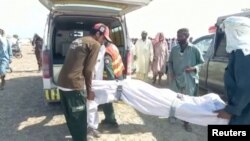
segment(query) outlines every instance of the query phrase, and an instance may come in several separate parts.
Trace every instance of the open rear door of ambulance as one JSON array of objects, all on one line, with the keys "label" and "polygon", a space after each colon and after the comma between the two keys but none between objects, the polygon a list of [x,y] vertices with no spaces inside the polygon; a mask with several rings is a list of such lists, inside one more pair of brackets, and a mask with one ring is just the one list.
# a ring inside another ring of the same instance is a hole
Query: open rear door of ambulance
[{"label": "open rear door of ambulance", "polygon": [[141,8],[149,4],[152,0],[39,0],[45,7],[51,11],[56,11],[72,13],[83,13],[87,15],[107,15],[111,16],[116,15],[123,15]]}]

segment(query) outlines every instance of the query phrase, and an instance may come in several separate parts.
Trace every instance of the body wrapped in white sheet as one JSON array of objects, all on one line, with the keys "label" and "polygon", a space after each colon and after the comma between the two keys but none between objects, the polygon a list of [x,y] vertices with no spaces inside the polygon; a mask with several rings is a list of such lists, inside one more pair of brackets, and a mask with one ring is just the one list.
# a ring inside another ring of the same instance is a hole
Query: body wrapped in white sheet
[{"label": "body wrapped in white sheet", "polygon": [[[128,79],[130,80],[116,81],[112,81],[94,80],[92,88],[96,95],[95,100],[88,103],[89,113],[93,115],[97,115],[97,105],[119,100],[120,99],[134,108],[140,112],[144,114],[168,118],[170,114],[170,111],[175,111],[173,116],[179,119],[195,124],[206,126],[210,124],[228,124],[228,120],[217,118],[217,114],[212,111],[218,110],[224,108],[225,104],[218,95],[212,93],[204,95],[205,96],[196,97],[178,94],[168,89],[160,89],[152,86],[142,81],[138,80]],[[122,91],[121,95],[117,94],[117,89],[118,85],[122,85]],[[90,120],[97,120],[98,117],[89,117],[89,122],[94,122]]]}]

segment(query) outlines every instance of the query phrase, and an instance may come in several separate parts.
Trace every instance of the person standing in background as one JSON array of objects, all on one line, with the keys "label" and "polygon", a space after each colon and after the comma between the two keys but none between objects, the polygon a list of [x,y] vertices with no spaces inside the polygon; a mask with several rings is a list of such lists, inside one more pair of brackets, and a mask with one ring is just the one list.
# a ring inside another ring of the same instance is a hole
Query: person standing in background
[{"label": "person standing in background", "polygon": [[158,76],[159,76],[159,78],[158,83],[161,84],[161,79],[164,74],[165,74],[167,62],[168,62],[168,45],[165,39],[165,37],[163,33],[161,32],[157,34],[153,42],[153,47],[154,53],[152,66],[153,76],[153,84],[155,84]]},{"label": "person standing in background", "polygon": [[9,69],[9,65],[12,61],[11,59],[13,55],[12,52],[11,44],[7,39],[5,36],[5,33],[3,29],[0,29],[0,75],[1,81],[0,90],[3,90],[6,82],[5,81],[6,74],[7,70],[8,67]]},{"label": "person standing in background", "polygon": [[41,71],[42,65],[42,60],[41,55],[43,43],[43,39],[37,34],[35,34],[33,38],[32,44],[35,48],[35,54],[37,61],[38,67],[38,71]]},{"label": "person standing in background", "polygon": [[[196,96],[198,91],[199,75],[198,76],[199,70],[199,65],[205,62],[204,61],[204,60],[198,48],[197,48],[192,44],[188,42],[189,32],[190,31],[186,28],[182,28],[177,31],[177,35],[178,45],[172,48],[169,59],[169,70],[168,77],[170,84],[169,88],[176,92],[186,94],[192,96]],[[184,128],[191,133],[192,129],[189,123],[185,122],[184,123]]]},{"label": "person standing in background", "polygon": [[172,51],[173,46],[174,47],[177,46],[177,42],[175,38],[172,38],[171,43],[171,47],[170,47]]},{"label": "person standing in background", "polygon": [[144,30],[141,34],[142,39],[138,39],[135,45],[135,54],[134,59],[136,62],[136,75],[137,79],[144,80],[146,80],[148,76],[149,70],[150,72],[150,67],[153,60],[153,48],[152,41],[148,39],[147,38],[147,32],[145,31]]}]

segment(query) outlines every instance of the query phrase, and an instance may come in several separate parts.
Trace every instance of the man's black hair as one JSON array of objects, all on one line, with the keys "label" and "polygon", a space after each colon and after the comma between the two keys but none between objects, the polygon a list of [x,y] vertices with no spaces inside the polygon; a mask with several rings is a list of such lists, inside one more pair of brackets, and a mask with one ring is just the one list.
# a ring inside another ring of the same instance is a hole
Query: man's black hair
[{"label": "man's black hair", "polygon": [[182,33],[185,34],[188,38],[189,36],[189,32],[188,28],[182,28],[178,30],[177,33],[178,35],[178,33]]},{"label": "man's black hair", "polygon": [[140,33],[142,34],[148,34],[145,30]]}]

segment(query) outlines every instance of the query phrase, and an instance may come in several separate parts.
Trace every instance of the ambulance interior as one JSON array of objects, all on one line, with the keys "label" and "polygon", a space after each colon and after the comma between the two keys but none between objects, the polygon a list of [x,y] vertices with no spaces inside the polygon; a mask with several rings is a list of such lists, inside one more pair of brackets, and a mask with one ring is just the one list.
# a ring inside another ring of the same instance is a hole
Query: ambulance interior
[{"label": "ambulance interior", "polygon": [[112,18],[104,18],[94,17],[72,16],[58,16],[56,20],[53,21],[55,21],[54,26],[52,42],[52,59],[53,65],[52,69],[54,82],[56,83],[57,81],[58,76],[68,50],[72,41],[78,38],[89,35],[92,27],[95,23],[99,23],[99,22],[103,23],[108,26],[109,26],[110,32],[110,36],[113,42],[118,48],[123,58],[123,61],[125,61],[126,52],[125,51],[125,46],[124,35],[123,30],[121,24],[118,19]]}]

